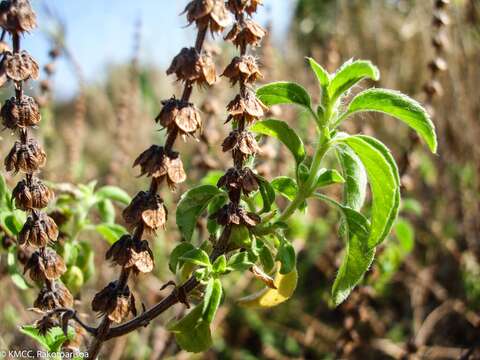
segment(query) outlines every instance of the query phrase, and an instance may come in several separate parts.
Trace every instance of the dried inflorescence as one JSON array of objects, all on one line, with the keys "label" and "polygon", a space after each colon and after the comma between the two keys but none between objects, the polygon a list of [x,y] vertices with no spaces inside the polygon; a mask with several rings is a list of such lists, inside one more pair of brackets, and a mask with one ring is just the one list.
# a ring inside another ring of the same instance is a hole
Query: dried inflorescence
[{"label": "dried inflorescence", "polygon": [[118,265],[127,268],[132,268],[135,272],[148,273],[152,271],[154,266],[153,253],[149,246],[147,240],[139,241],[128,235],[124,235],[112,245],[106,254],[106,259],[109,260]]},{"label": "dried inflorescence", "polygon": [[187,19],[190,24],[195,23],[199,29],[209,28],[212,33],[222,32],[230,22],[230,18],[224,2],[223,0],[194,0],[187,5],[184,11],[187,15]]},{"label": "dried inflorescence", "polygon": [[238,82],[240,82],[245,84],[250,83],[254,83],[263,77],[261,73],[256,60],[254,56],[248,55],[238,56],[233,58],[231,62],[224,71],[222,75],[230,79],[231,84],[234,85]]},{"label": "dried inflorescence", "polygon": [[39,107],[35,100],[31,97],[23,95],[21,99],[13,97],[5,101],[0,111],[0,115],[4,126],[10,129],[14,130],[18,128],[31,127],[36,126],[40,122],[41,118]]},{"label": "dried inflorescence", "polygon": [[189,81],[194,82],[201,86],[206,85],[213,85],[216,81],[217,78],[215,66],[211,54],[208,52],[199,53],[195,48],[183,48],[179,54],[175,56],[170,66],[167,70],[167,75],[176,74],[178,81]]},{"label": "dried inflorescence", "polygon": [[163,108],[156,118],[156,121],[170,132],[178,130],[181,135],[189,135],[194,136],[197,131],[201,130],[202,126],[202,120],[198,109],[191,103],[179,100],[175,98],[173,98],[162,101]]},{"label": "dried inflorescence", "polygon": [[226,173],[220,178],[217,184],[218,187],[225,187],[229,192],[241,190],[247,196],[251,193],[259,189],[258,177],[250,168],[246,167],[242,169],[232,168],[228,169]]},{"label": "dried inflorescence", "polygon": [[216,219],[217,223],[224,226],[231,225],[244,225],[249,227],[253,227],[257,225],[261,222],[261,218],[256,214],[252,212],[248,212],[243,208],[239,205],[233,202],[231,202],[224,206],[218,211],[211,215],[212,218]]},{"label": "dried inflorescence", "polygon": [[129,228],[133,229],[141,224],[148,230],[154,231],[165,226],[167,220],[168,212],[162,200],[159,195],[149,192],[141,191],[134,197],[129,205],[123,210],[123,217]]},{"label": "dried inflorescence", "polygon": [[92,309],[107,316],[110,320],[116,323],[120,323],[131,313],[135,316],[136,314],[135,299],[128,286],[120,287],[118,281],[114,281],[109,283],[106,287],[96,294],[92,302]]},{"label": "dried inflorescence", "polygon": [[[12,47],[2,45],[2,60],[0,64],[0,82],[2,86],[8,79],[14,83],[15,96],[5,101],[0,111],[3,125],[18,134],[19,140],[15,142],[5,161],[6,170],[15,174],[19,172],[25,173],[25,178],[19,181],[12,192],[16,207],[27,212],[27,219],[18,235],[18,257],[25,266],[25,270],[32,280],[41,284],[41,290],[33,306],[42,311],[48,311],[58,308],[67,308],[73,306],[73,298],[70,292],[58,279],[66,272],[66,266],[62,258],[51,248],[46,247],[51,243],[57,241],[59,231],[55,221],[42,211],[53,197],[53,192],[35,176],[46,163],[46,154],[37,141],[29,135],[30,129],[38,125],[41,119],[39,107],[35,99],[23,94],[23,82],[39,77],[39,66],[29,53],[20,49],[20,36],[36,27],[36,17],[28,0],[5,0],[0,3],[0,26],[12,35]],[[46,315],[35,324],[41,333],[45,333],[52,327],[57,325],[56,320]],[[68,327],[68,320],[66,325],[61,327]]]},{"label": "dried inflorescence", "polygon": [[36,16],[28,0],[11,0],[9,1],[2,1],[0,4],[0,26],[4,29],[11,33],[17,33],[28,32],[37,27]]},{"label": "dried inflorescence", "polygon": [[46,161],[46,154],[35,139],[32,138],[27,140],[27,144],[17,140],[5,160],[5,166],[6,170],[16,173],[20,171],[27,173],[34,173],[44,166]]},{"label": "dried inflorescence", "polygon": [[227,106],[227,110],[229,114],[227,121],[229,121],[233,119],[237,121],[240,120],[245,120],[247,124],[251,124],[259,118],[264,117],[265,111],[269,109],[258,99],[253,91],[249,89],[245,89],[243,93],[236,96]]},{"label": "dried inflorescence", "polygon": [[157,179],[165,177],[170,187],[174,189],[176,184],[180,184],[186,180],[186,174],[183,165],[183,163],[178,153],[174,152],[167,153],[163,147],[155,145],[153,145],[141,154],[139,156],[134,162],[134,166],[140,166],[141,170],[140,176],[145,175]]},{"label": "dried inflorescence", "polygon": [[224,40],[230,41],[236,46],[241,49],[246,49],[248,45],[255,47],[259,46],[266,33],[265,29],[251,19],[241,21],[237,22],[226,36]]}]

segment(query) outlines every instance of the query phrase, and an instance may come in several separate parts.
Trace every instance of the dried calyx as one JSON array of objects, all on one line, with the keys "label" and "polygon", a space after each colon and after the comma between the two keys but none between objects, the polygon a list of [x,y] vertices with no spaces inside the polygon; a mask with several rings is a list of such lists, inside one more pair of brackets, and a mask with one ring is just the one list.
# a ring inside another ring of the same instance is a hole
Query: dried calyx
[{"label": "dried calyx", "polygon": [[[5,159],[6,170],[15,174],[21,172],[25,174],[24,179],[20,180],[12,192],[16,207],[28,213],[27,219],[18,235],[18,257],[22,254],[26,272],[32,280],[39,283],[41,288],[34,305],[39,311],[48,311],[60,308],[67,308],[73,306],[73,298],[70,292],[58,279],[66,272],[66,266],[62,258],[53,249],[46,246],[58,239],[58,228],[54,220],[42,211],[53,197],[53,192],[35,176],[46,163],[46,154],[38,142],[30,136],[31,128],[37,126],[41,120],[39,107],[35,99],[23,94],[23,82],[39,77],[39,66],[28,52],[20,49],[20,36],[36,28],[36,17],[28,0],[5,0],[0,3],[0,26],[12,35],[12,48],[2,43],[1,49],[3,56],[0,65],[0,85],[8,81],[13,82],[15,90],[15,96],[5,101],[0,111],[3,125],[16,133],[19,138]],[[45,333],[51,328],[61,323],[56,315],[46,315],[35,324],[41,333]]]}]

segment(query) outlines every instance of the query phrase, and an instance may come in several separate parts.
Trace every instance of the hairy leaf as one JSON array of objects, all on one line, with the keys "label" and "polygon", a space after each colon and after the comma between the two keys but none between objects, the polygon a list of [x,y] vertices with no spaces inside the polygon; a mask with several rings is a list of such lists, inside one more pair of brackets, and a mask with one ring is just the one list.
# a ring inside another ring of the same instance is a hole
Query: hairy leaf
[{"label": "hairy leaf", "polygon": [[291,82],[274,82],[260,87],[257,91],[257,96],[265,105],[270,106],[280,104],[296,104],[307,108],[311,108],[311,98],[307,91],[301,85]]},{"label": "hairy leaf", "polygon": [[294,179],[291,178],[286,176],[282,176],[274,179],[271,183],[272,187],[278,192],[285,197],[291,201],[292,201],[297,194],[298,192],[298,187]]},{"label": "hairy leaf", "polygon": [[367,177],[363,164],[353,150],[345,146],[339,146],[337,149],[338,158],[342,168],[343,176],[345,180],[343,199],[343,204],[356,210],[360,210],[364,203],[366,197]]},{"label": "hairy leaf", "polygon": [[99,189],[95,194],[96,196],[100,201],[106,199],[114,200],[123,204],[129,204],[131,200],[130,196],[123,190],[122,189],[115,186],[104,186]]}]

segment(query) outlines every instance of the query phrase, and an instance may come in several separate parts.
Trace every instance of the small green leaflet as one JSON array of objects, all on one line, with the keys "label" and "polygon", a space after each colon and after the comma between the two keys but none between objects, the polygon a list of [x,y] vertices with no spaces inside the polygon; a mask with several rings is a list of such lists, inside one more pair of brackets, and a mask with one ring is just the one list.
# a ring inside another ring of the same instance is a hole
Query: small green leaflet
[{"label": "small green leaflet", "polygon": [[307,91],[301,85],[291,82],[274,82],[260,87],[257,91],[257,96],[265,105],[269,106],[281,104],[296,104],[306,108],[310,109],[311,105],[311,98]]},{"label": "small green leaflet", "polygon": [[211,265],[210,260],[208,255],[205,251],[200,249],[195,248],[180,256],[179,259],[181,261],[191,263],[195,265],[207,267],[211,267]]},{"label": "small green leaflet", "polygon": [[328,72],[319,64],[312,58],[307,57],[307,59],[311,68],[315,74],[316,77],[322,90],[322,94],[326,90],[330,82],[330,76]]},{"label": "small green leaflet", "polygon": [[369,268],[374,258],[375,252],[375,248],[369,248],[368,241],[370,230],[370,225],[367,219],[359,212],[351,208],[344,206],[322,194],[314,194],[315,197],[332,205],[338,209],[341,213],[344,221],[343,234],[346,238],[346,243],[345,254],[343,259],[332,289],[332,295],[335,305],[338,305],[345,300],[353,289],[363,277],[365,273]]},{"label": "small green leaflet", "polygon": [[360,93],[353,99],[349,105],[346,113],[341,118],[345,118],[352,114],[359,112],[370,111],[380,112],[396,118],[402,121],[412,128],[428,145],[431,151],[435,153],[437,149],[437,140],[434,125],[425,109],[416,101],[397,91],[384,89],[370,89]]},{"label": "small green leaflet", "polygon": [[210,278],[205,291],[202,313],[203,320],[209,324],[211,324],[214,318],[220,304],[222,296],[222,286],[221,281],[217,278]]},{"label": "small green leaflet", "polygon": [[286,198],[291,201],[294,199],[298,192],[298,188],[297,184],[295,180],[289,177],[285,176],[281,176],[274,179],[271,183],[272,187],[279,193]]},{"label": "small green leaflet", "polygon": [[126,229],[122,226],[117,224],[107,223],[103,223],[95,226],[95,230],[101,235],[108,241],[108,243],[112,244],[118,240],[121,236],[126,234],[128,233]]},{"label": "small green leaflet", "polygon": [[377,81],[380,77],[379,69],[369,61],[359,60],[354,61],[350,60],[343,64],[341,68],[334,74],[328,87],[328,93],[331,100],[334,101],[360,81],[364,79],[369,78]]},{"label": "small green leaflet", "polygon": [[169,268],[174,275],[178,269],[177,269],[179,262],[180,257],[181,257],[186,253],[196,248],[190,243],[186,242],[183,242],[178,245],[175,248],[172,252],[169,259]]},{"label": "small green leaflet", "polygon": [[341,183],[345,183],[345,179],[342,176],[337,170],[333,169],[321,169],[317,184],[317,187],[323,187],[335,184]]},{"label": "small green leaflet", "polygon": [[367,176],[363,165],[358,157],[353,150],[346,146],[342,145],[337,147],[337,154],[342,170],[345,181],[344,187],[343,202],[347,207],[350,207],[356,210],[360,210],[364,203],[365,202],[367,186]]},{"label": "small green leaflet", "polygon": [[123,190],[115,186],[104,186],[99,189],[99,190],[95,192],[96,197],[101,201],[101,200],[108,199],[119,202],[123,204],[129,204],[131,200],[130,196]]},{"label": "small green leaflet", "polygon": [[371,231],[369,239],[369,246],[372,248],[379,244],[388,234],[398,213],[400,191],[398,175],[398,171],[394,166],[394,160],[386,147],[378,141],[372,138],[359,135],[354,136],[349,136],[339,139],[339,143],[345,144],[351,148],[360,159],[365,167],[372,192],[372,204]]},{"label": "small green leaflet", "polygon": [[225,193],[213,185],[202,185],[188,191],[182,195],[177,207],[176,216],[176,222],[179,229],[186,241],[191,241],[191,240],[198,218],[205,210],[210,202],[217,196],[223,195]]},{"label": "small green leaflet", "polygon": [[272,119],[269,119],[257,122],[252,126],[250,128],[251,131],[264,135],[273,137],[277,139],[283,143],[290,151],[296,160],[297,166],[304,160],[306,155],[304,145],[301,139],[291,127],[285,122],[280,120]]}]

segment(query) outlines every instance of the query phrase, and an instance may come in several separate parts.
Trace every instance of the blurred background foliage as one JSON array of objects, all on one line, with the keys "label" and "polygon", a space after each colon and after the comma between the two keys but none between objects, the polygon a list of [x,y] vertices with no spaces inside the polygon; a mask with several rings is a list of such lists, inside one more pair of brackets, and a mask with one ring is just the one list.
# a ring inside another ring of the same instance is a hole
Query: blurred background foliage
[{"label": "blurred background foliage", "polygon": [[[432,103],[440,144],[438,156],[431,156],[420,147],[414,148],[410,158],[411,167],[402,179],[404,200],[401,216],[362,285],[337,309],[329,305],[329,292],[340,258],[342,245],[336,235],[336,213],[321,205],[311,204],[308,214],[299,213],[292,219],[289,237],[299,254],[299,285],[293,298],[283,305],[268,311],[241,309],[235,303],[235,299],[254,291],[256,284],[248,277],[233,279],[226,286],[226,299],[216,319],[214,348],[198,358],[219,359],[384,359],[413,357],[431,359],[479,358],[480,334],[480,145],[480,91],[480,2],[476,0],[455,0],[449,6],[448,46],[445,59],[449,67],[439,78],[443,91]],[[154,123],[162,99],[167,98],[178,85],[166,77],[164,69],[140,62],[142,33],[150,30],[132,22],[133,52],[131,62],[109,66],[104,77],[95,83],[84,81],[81,64],[75,59],[75,44],[66,43],[61,33],[69,27],[63,22],[56,32],[45,34],[61,58],[69,62],[78,81],[78,92],[71,98],[57,96],[46,73],[41,88],[30,90],[38,96],[54,94],[43,108],[43,122],[40,131],[49,159],[43,177],[57,184],[58,201],[51,210],[61,210],[67,200],[77,205],[87,200],[67,196],[73,192],[65,183],[86,184],[96,179],[97,185],[90,184],[91,196],[104,185],[116,185],[132,195],[146,186],[130,166],[136,156],[153,142],[159,144],[164,135]],[[317,84],[306,67],[304,56],[311,56],[332,71],[350,57],[368,59],[378,65],[383,76],[378,86],[399,90],[421,101],[425,100],[423,87],[429,78],[428,64],[434,53],[431,45],[433,1],[415,0],[299,0],[295,3],[288,34],[277,43],[271,37],[257,53],[263,64],[266,82],[276,80],[294,80],[315,91]],[[188,168],[189,179],[168,202],[170,210],[182,192],[215,170],[225,170],[231,163],[220,152],[226,104],[233,95],[228,83],[222,79],[214,88],[196,92],[194,102],[202,107],[206,125],[200,143],[179,144]],[[113,277],[113,271],[102,257],[109,244],[93,224],[112,222],[112,207],[121,230],[122,201],[111,201],[108,212],[88,200],[83,209],[88,224],[75,234],[78,244],[84,244],[94,256],[92,266],[81,267],[83,291],[77,295],[79,312],[90,313],[90,301],[96,290]],[[12,260],[11,241],[6,226],[0,263],[0,349],[36,346],[16,330],[17,325],[31,322],[35,316],[24,309],[33,301],[34,292],[12,280]],[[109,359],[129,359],[192,358],[189,354],[179,352],[172,338],[162,325],[175,314],[171,312],[135,334],[108,343]],[[135,281],[134,290],[148,307],[165,295],[158,289],[172,277],[167,266],[168,254],[180,239],[171,215],[167,229],[155,239],[156,272]],[[375,135],[392,148],[399,163],[412,142],[409,132],[391,120],[380,121],[378,116],[367,116],[345,124],[353,130]],[[257,160],[257,170],[269,179],[291,173],[288,155],[277,143],[268,141],[263,146],[263,154]],[[315,144],[310,124],[301,112],[288,108],[272,109],[272,115],[286,120],[310,137],[307,147]],[[218,69],[223,69],[235,51],[214,41],[210,46],[218,53]],[[4,155],[14,139],[4,130],[0,147]],[[198,239],[207,225],[198,223]],[[331,187],[331,196],[339,195],[339,188]],[[71,226],[65,238],[73,236]],[[97,321],[91,316],[84,319],[88,322]],[[15,182],[7,177],[9,187]]]}]

